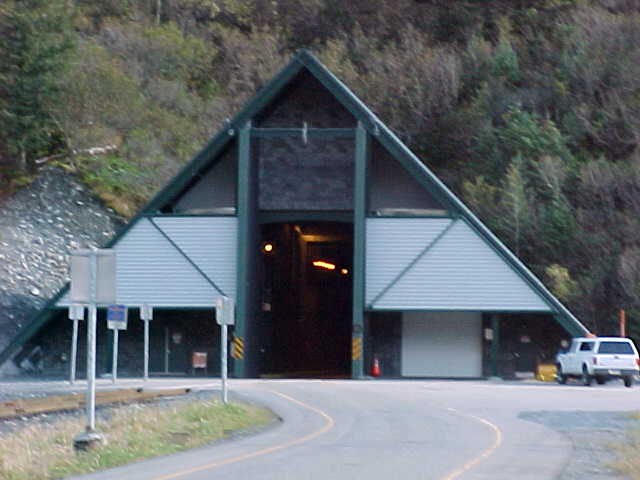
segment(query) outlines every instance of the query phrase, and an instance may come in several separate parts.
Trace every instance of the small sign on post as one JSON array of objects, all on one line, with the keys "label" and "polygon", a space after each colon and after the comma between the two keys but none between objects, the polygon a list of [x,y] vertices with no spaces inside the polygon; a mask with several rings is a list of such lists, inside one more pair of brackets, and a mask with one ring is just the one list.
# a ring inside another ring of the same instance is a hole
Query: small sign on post
[{"label": "small sign on post", "polygon": [[221,297],[216,300],[216,320],[219,325],[234,325],[234,318],[235,314],[234,301],[228,297]]},{"label": "small sign on post", "polygon": [[126,330],[127,328],[128,311],[126,305],[109,305],[107,313],[107,321],[109,329],[118,330]]},{"label": "small sign on post", "polygon": [[97,306],[116,302],[116,254],[114,250],[108,249],[101,249],[93,250],[85,249],[73,252],[71,259],[71,297],[73,303],[84,303],[88,305],[87,346],[87,391],[86,410],[87,418],[86,431],[74,437],[74,449],[79,450],[86,449],[92,444],[100,442],[102,437],[95,432],[95,386]]},{"label": "small sign on post", "polygon": [[126,305],[111,305],[108,307],[107,318],[108,328],[113,330],[113,346],[112,369],[112,380],[114,384],[117,379],[118,350],[119,336],[119,331],[127,329],[127,316],[128,311]]},{"label": "small sign on post", "polygon": [[234,324],[235,313],[234,300],[224,296],[216,299],[216,320],[219,325],[221,325],[221,376],[222,390],[221,394],[223,403],[227,404],[227,327]]},{"label": "small sign on post", "polygon": [[90,250],[86,249],[77,251],[72,253],[70,266],[71,280],[71,296],[72,302],[77,303],[106,305],[115,303],[116,295],[116,258],[115,251],[108,249]]},{"label": "small sign on post", "polygon": [[204,369],[204,375],[207,376],[207,356],[208,358],[207,352],[192,352],[192,364],[193,374],[196,375],[196,369]]},{"label": "small sign on post", "polygon": [[140,315],[143,320],[152,320],[153,318],[153,306],[150,305],[146,303],[140,307]]},{"label": "small sign on post", "polygon": [[84,305],[76,304],[72,304],[69,307],[68,317],[73,321],[73,327],[70,362],[70,384],[74,385],[76,377],[77,353],[78,327],[78,320],[84,320]]},{"label": "small sign on post", "polygon": [[148,381],[149,371],[149,323],[153,318],[153,306],[146,303],[140,306],[140,317],[144,323],[144,370],[143,375],[144,381]]}]

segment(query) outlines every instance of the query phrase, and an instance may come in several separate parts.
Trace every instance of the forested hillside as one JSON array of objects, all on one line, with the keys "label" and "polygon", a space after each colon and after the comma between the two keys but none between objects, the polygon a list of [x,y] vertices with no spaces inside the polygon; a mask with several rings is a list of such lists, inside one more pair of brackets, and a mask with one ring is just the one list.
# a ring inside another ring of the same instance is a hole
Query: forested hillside
[{"label": "forested hillside", "polygon": [[6,0],[0,4],[0,184],[5,195],[29,182],[41,164],[56,163],[78,176],[123,215],[131,215],[161,185],[175,173],[233,113],[301,47],[310,48],[394,130],[547,284],[587,325],[599,333],[612,333],[618,307],[627,309],[636,335],[640,334],[640,66],[640,2],[636,0],[348,0]]}]

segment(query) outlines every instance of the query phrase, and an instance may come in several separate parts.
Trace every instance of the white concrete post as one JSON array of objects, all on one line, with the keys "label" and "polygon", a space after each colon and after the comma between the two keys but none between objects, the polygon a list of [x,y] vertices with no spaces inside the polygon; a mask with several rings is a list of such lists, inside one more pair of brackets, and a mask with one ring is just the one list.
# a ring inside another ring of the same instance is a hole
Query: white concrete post
[{"label": "white concrete post", "polygon": [[222,392],[222,400],[225,405],[228,401],[227,384],[227,324],[223,324],[221,327],[221,370]]},{"label": "white concrete post", "polygon": [[153,307],[147,304],[140,305],[140,317],[144,323],[144,371],[143,375],[144,381],[147,381],[149,376],[149,323],[153,316]]},{"label": "white concrete post", "polygon": [[117,379],[118,361],[118,351],[119,329],[114,329],[113,332],[114,337],[113,338],[113,346],[112,369],[112,383],[116,383]]},{"label": "white concrete post", "polygon": [[78,319],[73,319],[73,331],[72,335],[71,356],[70,381],[69,381],[72,386],[75,382],[76,376],[76,362],[77,352],[78,330]]}]

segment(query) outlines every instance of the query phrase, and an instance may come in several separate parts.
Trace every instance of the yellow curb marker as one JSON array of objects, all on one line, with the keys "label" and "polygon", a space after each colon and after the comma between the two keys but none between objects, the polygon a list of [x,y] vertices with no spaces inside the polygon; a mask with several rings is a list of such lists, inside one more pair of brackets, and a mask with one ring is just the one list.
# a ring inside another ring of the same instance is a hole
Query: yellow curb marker
[{"label": "yellow curb marker", "polygon": [[484,450],[481,454],[458,469],[450,473],[440,480],[454,480],[490,456],[498,449],[502,442],[502,432],[498,427],[487,420],[476,416],[460,412],[452,408],[448,408],[448,410],[458,415],[473,419],[487,426],[493,430],[495,436],[493,444],[488,449]]},{"label": "yellow curb marker", "polygon": [[206,470],[211,470],[223,466],[239,462],[260,456],[272,453],[304,443],[313,439],[329,431],[335,424],[334,419],[323,411],[317,408],[279,392],[273,391],[270,392],[281,397],[293,403],[301,406],[321,416],[326,421],[322,428],[310,434],[287,442],[249,453],[214,462],[171,474],[155,478],[155,480],[168,480],[181,477],[190,474]]},{"label": "yellow curb marker", "polygon": [[360,360],[362,356],[362,337],[358,336],[357,337],[353,337],[352,342],[352,360]]}]

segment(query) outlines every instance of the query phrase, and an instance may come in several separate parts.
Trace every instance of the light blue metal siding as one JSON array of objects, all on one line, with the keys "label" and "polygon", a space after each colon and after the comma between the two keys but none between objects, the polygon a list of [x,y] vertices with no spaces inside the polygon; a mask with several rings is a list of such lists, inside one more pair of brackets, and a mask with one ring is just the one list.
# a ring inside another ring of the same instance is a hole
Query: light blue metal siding
[{"label": "light blue metal siding", "polygon": [[[213,306],[220,293],[205,277],[209,278],[227,296],[235,298],[236,290],[236,265],[237,219],[233,217],[154,217],[154,222],[205,275],[202,275],[166,237],[156,229],[148,218],[143,218],[113,247],[117,253],[117,301],[122,304],[135,305],[146,303],[156,306],[176,307],[191,306]],[[58,306],[68,305],[69,299],[67,295],[58,302]]]},{"label": "light blue metal siding", "polygon": [[[390,309],[415,310],[482,311],[552,311],[547,304],[529,284],[472,229],[464,219],[452,219],[368,218],[367,223],[366,270],[366,303],[369,308],[380,310]],[[430,244],[428,250],[420,257]]]},{"label": "light blue metal siding", "polygon": [[418,219],[368,218],[366,222],[366,271],[366,305],[370,304],[420,253],[430,243],[444,230],[452,220],[448,218],[436,219]]}]

